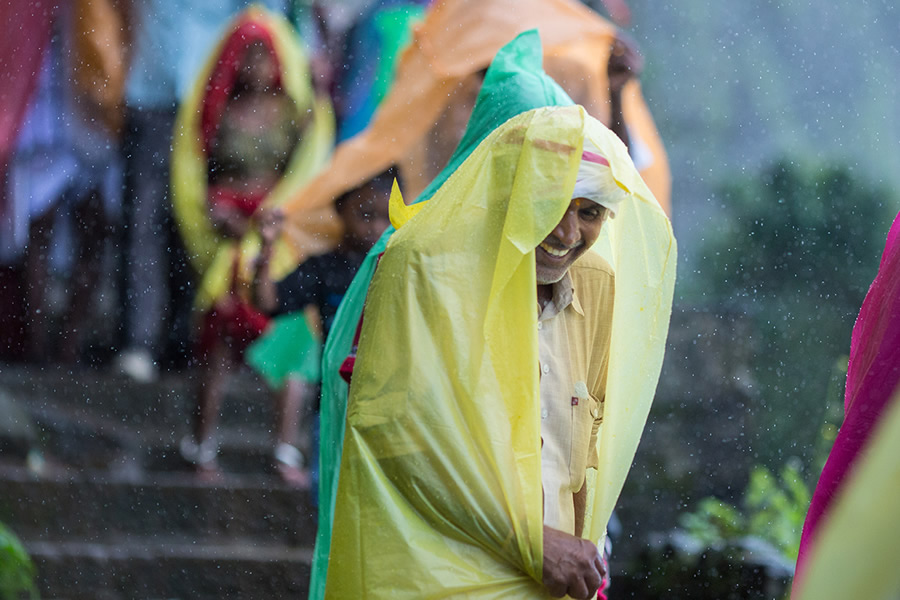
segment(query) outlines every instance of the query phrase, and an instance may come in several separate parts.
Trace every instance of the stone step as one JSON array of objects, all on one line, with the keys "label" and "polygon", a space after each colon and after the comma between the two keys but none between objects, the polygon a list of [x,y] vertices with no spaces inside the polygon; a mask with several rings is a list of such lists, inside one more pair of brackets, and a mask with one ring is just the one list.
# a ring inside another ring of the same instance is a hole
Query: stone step
[{"label": "stone step", "polygon": [[202,600],[220,599],[297,598],[305,597],[308,586],[312,553],[309,549],[250,541],[235,540],[229,544],[177,543],[139,540],[113,545],[84,542],[53,543],[49,542],[25,542],[37,568],[37,583],[41,596],[46,599],[93,600],[131,600],[137,598],[156,598]]},{"label": "stone step", "polygon": [[6,524],[27,543],[68,543],[119,544],[171,542],[186,544],[192,541],[210,545],[217,543],[230,544],[232,539],[253,540],[260,544],[279,544],[291,547],[311,548],[315,542],[316,511],[310,502],[310,492],[288,488],[272,476],[227,476],[217,484],[204,483],[192,474],[163,473],[133,477],[111,475],[105,472],[63,474],[53,477],[37,478],[25,468],[1,467],[0,475],[0,521]]},{"label": "stone step", "polygon": [[[187,421],[171,427],[148,425],[130,428],[105,418],[92,415],[81,415],[70,408],[48,401],[38,410],[28,411],[40,436],[39,449],[51,459],[74,468],[89,469],[160,471],[185,471],[189,469],[179,451],[180,440],[191,433]],[[274,468],[273,452],[276,441],[271,428],[241,423],[220,426],[216,434],[219,446],[219,461],[222,469],[227,472],[258,474],[272,473]],[[21,456],[24,451],[14,453]]]},{"label": "stone step", "polygon": [[[154,383],[142,384],[124,376],[109,372],[87,369],[73,370],[58,366],[40,367],[5,364],[0,364],[0,386],[20,404],[35,412],[47,409],[52,411],[64,406],[80,419],[102,418],[126,429],[138,429],[150,426],[177,427],[189,421],[194,410],[199,372],[195,370],[166,374]],[[270,427],[274,419],[274,401],[272,395],[263,382],[244,366],[229,378],[221,412],[222,425],[238,424],[250,427]]]},{"label": "stone step", "polygon": [[[35,434],[39,439],[37,444],[50,458],[74,467],[93,469],[117,469],[122,462],[150,470],[179,470],[185,468],[177,450],[180,439],[189,432],[193,399],[185,390],[193,391],[187,374],[172,375],[157,384],[143,385],[119,376],[78,372],[71,373],[63,369],[1,365],[0,370],[0,393],[7,409],[11,406],[30,418],[31,439],[20,436],[14,440],[3,439],[2,449],[5,456],[16,455],[22,460],[29,449],[21,445],[35,445]],[[272,468],[274,413],[274,398],[251,374],[243,372],[234,377],[224,404],[218,434],[223,468],[227,471],[258,473],[270,472]]]}]

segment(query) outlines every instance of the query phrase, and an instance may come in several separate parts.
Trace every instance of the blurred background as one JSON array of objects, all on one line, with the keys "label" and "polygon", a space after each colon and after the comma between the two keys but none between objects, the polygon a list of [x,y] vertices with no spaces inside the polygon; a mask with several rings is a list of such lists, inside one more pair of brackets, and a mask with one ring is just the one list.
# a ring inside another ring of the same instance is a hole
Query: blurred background
[{"label": "blurred background", "polygon": [[[277,416],[265,380],[237,364],[223,393],[218,453],[226,475],[213,481],[196,477],[179,443],[190,429],[201,367],[191,348],[191,306],[198,287],[171,211],[168,159],[176,117],[231,19],[249,2],[86,1],[38,4],[8,0],[0,8],[7,36],[1,43],[4,190],[0,226],[0,549],[0,597],[16,598],[32,589],[45,598],[305,597],[316,520],[313,494],[284,480],[270,455]],[[842,419],[850,334],[900,203],[900,41],[900,8],[886,0],[822,4],[801,0],[748,3],[597,0],[583,3],[630,35],[643,57],[642,92],[665,146],[672,176],[671,215],[680,254],[668,348],[654,407],[610,530],[613,541],[611,598],[787,598],[808,500]],[[429,8],[426,2],[264,2],[300,35],[314,92],[333,103],[338,141],[359,131],[390,84],[392,64]],[[403,6],[399,21],[377,20],[378,11]],[[314,462],[314,433],[295,444]],[[100,51],[81,42],[105,31]],[[370,37],[375,22],[390,43]],[[92,80],[87,64],[103,66]],[[300,421],[310,429],[313,407]],[[155,239],[156,253],[141,244]]]}]

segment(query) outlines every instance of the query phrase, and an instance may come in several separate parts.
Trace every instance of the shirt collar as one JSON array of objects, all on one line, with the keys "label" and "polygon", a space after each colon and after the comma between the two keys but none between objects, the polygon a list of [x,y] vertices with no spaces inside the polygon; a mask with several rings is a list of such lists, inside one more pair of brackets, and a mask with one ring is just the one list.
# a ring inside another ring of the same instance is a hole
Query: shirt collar
[{"label": "shirt collar", "polygon": [[541,317],[550,318],[561,313],[570,305],[579,315],[584,316],[583,310],[574,288],[571,277],[568,270],[563,277],[557,282],[552,285],[552,297],[551,301],[552,307],[548,305],[543,312],[539,313]]}]

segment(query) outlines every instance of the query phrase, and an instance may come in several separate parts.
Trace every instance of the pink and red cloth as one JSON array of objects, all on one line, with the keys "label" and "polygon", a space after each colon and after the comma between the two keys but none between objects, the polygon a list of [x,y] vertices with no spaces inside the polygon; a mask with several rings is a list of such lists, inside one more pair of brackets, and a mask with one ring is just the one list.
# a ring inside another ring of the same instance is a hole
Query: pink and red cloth
[{"label": "pink and red cloth", "polygon": [[802,584],[803,569],[815,543],[817,532],[827,520],[830,508],[842,491],[842,486],[861,459],[880,419],[885,413],[900,383],[900,213],[889,231],[879,271],[866,296],[852,333],[850,355],[845,395],[845,419],[822,472],[811,503],[804,526],[799,551],[794,588],[796,592]]}]

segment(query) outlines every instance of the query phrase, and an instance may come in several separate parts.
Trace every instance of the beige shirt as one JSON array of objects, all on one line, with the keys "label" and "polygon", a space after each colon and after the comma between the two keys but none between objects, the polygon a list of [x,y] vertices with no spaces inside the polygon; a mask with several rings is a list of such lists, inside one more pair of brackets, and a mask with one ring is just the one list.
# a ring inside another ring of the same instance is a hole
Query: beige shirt
[{"label": "beige shirt", "polygon": [[538,318],[542,451],[542,480],[544,495],[544,524],[571,534],[575,532],[574,496],[584,484],[586,469],[598,465],[597,441],[602,423],[614,295],[614,274],[608,263],[596,254],[587,253],[574,264],[564,278],[553,286],[553,298],[541,311]]}]

